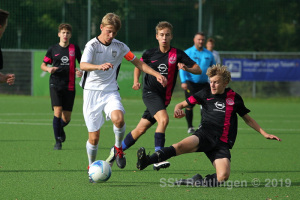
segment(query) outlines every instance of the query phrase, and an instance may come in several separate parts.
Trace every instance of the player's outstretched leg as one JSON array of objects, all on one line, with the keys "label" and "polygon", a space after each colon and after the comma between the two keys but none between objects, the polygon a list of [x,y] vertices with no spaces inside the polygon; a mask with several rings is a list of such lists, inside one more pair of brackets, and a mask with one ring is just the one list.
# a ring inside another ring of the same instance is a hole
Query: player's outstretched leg
[{"label": "player's outstretched leg", "polygon": [[146,148],[142,147],[138,149],[137,153],[138,161],[137,160],[137,165],[136,165],[139,170],[143,170],[144,169],[149,165],[149,161],[150,159],[149,155],[146,155],[145,150],[145,149]]},{"label": "player's outstretched leg", "polygon": [[196,181],[198,186],[199,185],[202,183],[203,183],[203,177],[199,174],[194,175],[192,178],[185,179],[181,179],[173,183],[176,185],[191,185],[191,186],[195,185]]}]

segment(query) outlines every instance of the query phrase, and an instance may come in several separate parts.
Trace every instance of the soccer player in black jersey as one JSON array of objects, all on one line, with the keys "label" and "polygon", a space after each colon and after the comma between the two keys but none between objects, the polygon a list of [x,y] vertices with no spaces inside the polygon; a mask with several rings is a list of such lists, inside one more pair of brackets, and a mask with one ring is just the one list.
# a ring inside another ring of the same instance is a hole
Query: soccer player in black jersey
[{"label": "soccer player in black jersey", "polygon": [[[41,65],[42,70],[51,74],[49,84],[50,82],[50,92],[52,108],[54,110],[53,127],[56,143],[53,150],[61,150],[62,146],[62,142],[64,142],[66,138],[64,127],[70,122],[71,118],[71,114],[73,107],[75,95],[75,76],[80,77],[82,76],[82,72],[76,69],[76,58],[79,63],[81,59],[81,52],[79,46],[69,43],[72,33],[72,28],[70,24],[63,23],[59,25],[58,30],[58,37],[60,38],[60,42],[50,47],[47,52]],[[53,65],[49,66],[46,65]]]},{"label": "soccer player in black jersey", "polygon": [[[165,141],[165,131],[169,121],[169,117],[166,110],[171,100],[172,93],[174,89],[179,69],[187,71],[194,74],[201,74],[201,68],[181,50],[170,46],[173,35],[172,34],[173,26],[168,22],[164,21],[157,24],[156,29],[156,39],[158,40],[159,46],[148,50],[143,54],[141,60],[143,61],[156,71],[167,78],[168,82],[166,87],[164,87],[158,82],[154,76],[146,74],[144,76],[143,101],[147,108],[135,129],[128,133],[124,140],[122,142],[122,146],[123,150],[126,150],[136,142],[140,136],[144,134],[151,126],[157,122],[157,126],[154,137],[155,137],[155,152],[164,147]],[[134,82],[133,89],[138,90],[140,86],[139,80],[140,72],[139,68],[135,68],[134,75]],[[169,162],[162,162],[160,163],[155,163],[153,167],[156,170],[163,168],[169,167]],[[111,154],[106,161],[112,164],[113,159],[111,151]]]},{"label": "soccer player in black jersey", "polygon": [[196,152],[204,152],[216,169],[216,173],[208,175],[203,179],[201,175],[197,174],[191,179],[182,179],[174,184],[183,185],[187,185],[208,186],[212,187],[217,186],[228,179],[230,174],[230,161],[231,157],[230,150],[233,146],[237,135],[237,114],[241,116],[245,123],[261,134],[267,139],[271,139],[281,141],[281,139],[264,131],[256,121],[247,114],[251,111],[245,107],[242,97],[231,89],[226,87],[231,79],[230,73],[224,65],[216,64],[207,70],[207,74],[210,80],[210,87],[199,91],[184,101],[177,104],[174,109],[174,118],[181,118],[185,116],[183,109],[188,105],[201,104],[203,109],[201,126],[194,134],[171,146],[163,148],[150,156],[145,154],[145,149],[142,147],[138,150],[137,155],[138,157],[137,168],[142,170],[151,164],[167,160],[172,157],[187,153]]},{"label": "soccer player in black jersey", "polygon": [[[6,29],[8,21],[9,12],[8,12],[4,10],[0,9],[0,38],[1,40],[2,36]],[[14,84],[15,79],[15,75],[13,74],[4,74],[0,72],[0,83],[5,83],[5,82],[9,84],[10,85]],[[4,68],[3,67],[3,59],[2,55],[1,46],[0,47],[0,69]]]}]

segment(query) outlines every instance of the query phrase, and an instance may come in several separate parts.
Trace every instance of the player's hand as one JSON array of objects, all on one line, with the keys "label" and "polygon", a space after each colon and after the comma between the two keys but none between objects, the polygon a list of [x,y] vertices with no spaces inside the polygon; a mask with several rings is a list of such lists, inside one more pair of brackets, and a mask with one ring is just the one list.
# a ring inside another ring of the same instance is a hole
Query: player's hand
[{"label": "player's hand", "polygon": [[181,70],[187,71],[187,67],[188,68],[185,64],[181,63],[178,63],[178,70],[183,69]]},{"label": "player's hand", "polygon": [[13,85],[15,80],[15,75],[13,74],[7,74],[5,75],[6,81],[6,83],[9,85]]},{"label": "player's hand", "polygon": [[181,118],[185,116],[184,110],[180,109],[176,109],[175,111],[174,109],[174,117],[177,118]]},{"label": "player's hand", "polygon": [[57,67],[49,67],[48,66],[47,71],[51,74],[55,73],[55,71],[59,68]]},{"label": "player's hand", "polygon": [[82,71],[77,69],[78,68],[75,68],[76,72],[76,77],[80,78],[81,76],[82,78],[83,72]]},{"label": "player's hand", "polygon": [[187,84],[188,83],[183,83],[182,82],[181,87],[183,90],[187,90],[188,89]]},{"label": "player's hand", "polygon": [[134,83],[132,87],[132,89],[137,90],[139,90],[141,86],[142,85],[138,82],[136,83]]},{"label": "player's hand", "polygon": [[162,86],[165,87],[167,86],[167,81],[166,77],[162,76],[164,75],[158,75],[160,76],[156,77],[158,82],[161,83]]},{"label": "player's hand", "polygon": [[108,71],[110,68],[113,68],[113,65],[110,63],[105,63],[103,64],[98,66],[98,70]]},{"label": "player's hand", "polygon": [[273,140],[282,141],[281,139],[274,135],[268,134],[263,136],[267,139]]}]

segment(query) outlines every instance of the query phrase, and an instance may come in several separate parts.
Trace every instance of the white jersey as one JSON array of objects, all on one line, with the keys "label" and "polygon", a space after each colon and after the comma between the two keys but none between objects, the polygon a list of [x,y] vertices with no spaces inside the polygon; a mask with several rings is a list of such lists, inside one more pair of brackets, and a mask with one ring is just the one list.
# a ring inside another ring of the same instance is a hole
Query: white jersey
[{"label": "white jersey", "polygon": [[[119,70],[123,57],[130,52],[129,47],[125,44],[115,39],[112,40],[111,44],[107,45],[102,44],[96,36],[88,42],[85,47],[81,60],[81,62],[85,62],[96,65],[100,65],[106,63],[111,63],[114,67],[106,71],[101,70],[89,71],[85,71],[79,84],[83,89],[92,90],[114,91],[119,89],[117,81],[117,78]],[[128,61],[135,60],[135,55],[132,59]]]}]

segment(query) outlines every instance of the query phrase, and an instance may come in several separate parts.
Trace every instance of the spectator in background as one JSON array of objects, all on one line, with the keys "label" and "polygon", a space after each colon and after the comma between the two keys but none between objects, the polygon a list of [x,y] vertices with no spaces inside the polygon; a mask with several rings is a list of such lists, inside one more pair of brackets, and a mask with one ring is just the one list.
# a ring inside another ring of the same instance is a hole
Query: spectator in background
[{"label": "spectator in background", "polygon": [[215,44],[215,40],[213,38],[209,38],[207,41],[206,46],[207,50],[211,51],[214,57],[216,63],[219,64],[217,63],[221,64],[221,61],[220,56],[217,50],[216,52],[214,49]]},{"label": "spectator in background", "polygon": [[[4,10],[0,9],[0,38],[1,40],[2,36],[6,29],[8,21],[9,12],[8,12]],[[10,85],[14,84],[15,79],[15,75],[13,74],[4,74],[0,72],[0,83],[5,83],[5,82],[9,84]],[[1,48],[1,44],[0,47],[0,69],[4,68],[3,67],[3,58]]]},{"label": "spectator in background", "polygon": [[[201,75],[197,74],[193,74],[183,70],[180,70],[181,87],[185,92],[185,97],[187,98],[189,97],[200,90],[209,85],[208,80],[208,78],[206,74],[207,69],[214,64],[216,64],[212,53],[205,48],[204,49],[205,39],[205,35],[203,32],[200,32],[196,33],[193,40],[195,45],[191,47],[186,50],[185,51],[186,54],[199,65],[202,71]],[[195,105],[188,105],[185,109],[186,118],[188,126],[188,134],[192,134],[196,131],[195,130],[193,126],[193,109]]]},{"label": "spectator in background", "polygon": [[[76,45],[70,43],[70,39],[72,35],[72,28],[70,24],[63,23],[59,25],[58,30],[58,37],[60,38],[60,42],[50,47],[47,52],[41,65],[42,70],[51,74],[50,79],[50,92],[52,108],[54,110],[53,127],[55,139],[56,143],[53,150],[61,150],[62,146],[62,142],[64,142],[66,138],[64,127],[70,122],[75,96],[75,75],[80,78],[83,73],[76,68],[76,58],[79,63],[81,59],[81,53],[80,48]],[[46,65],[53,65],[52,67]]]}]

